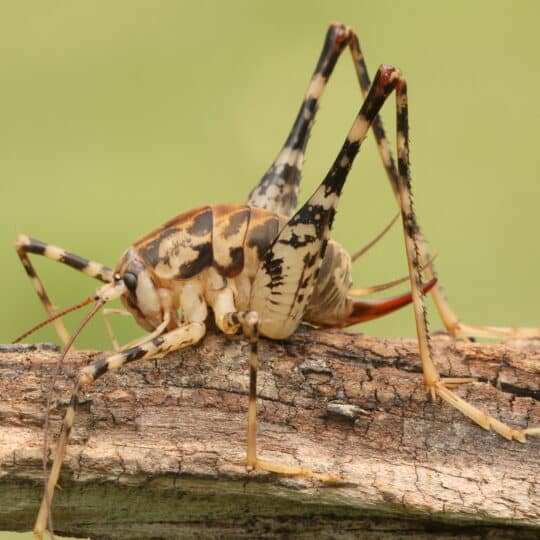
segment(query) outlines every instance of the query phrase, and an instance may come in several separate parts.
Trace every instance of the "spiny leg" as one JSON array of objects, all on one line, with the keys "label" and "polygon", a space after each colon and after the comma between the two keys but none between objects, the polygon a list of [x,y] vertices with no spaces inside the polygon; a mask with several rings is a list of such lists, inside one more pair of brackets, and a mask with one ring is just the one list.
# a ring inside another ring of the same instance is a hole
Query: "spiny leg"
[{"label": "spiny leg", "polygon": [[[281,230],[266,252],[254,279],[249,307],[257,314],[257,328],[263,335],[276,339],[286,338],[294,332],[306,312],[321,265],[340,195],[354,160],[369,129],[372,120],[395,87],[396,81],[394,67],[380,66],[373,84],[331,168],[319,187]],[[260,461],[256,458],[255,445],[255,417],[256,367],[258,363],[255,346],[252,350],[250,396],[250,415],[248,437],[248,463],[257,467],[287,474],[291,472]],[[240,320],[236,314],[229,321],[229,325],[239,324]],[[304,474],[296,471],[291,474]],[[309,476],[315,475],[309,471]]]},{"label": "spiny leg", "polygon": [[81,369],[74,387],[64,419],[60,436],[56,446],[55,456],[34,528],[36,538],[41,539],[47,527],[48,507],[51,503],[58,480],[63,460],[65,456],[79,401],[80,392],[82,387],[90,384],[109,371],[115,370],[135,360],[158,358],[170,352],[196,344],[202,339],[205,333],[205,327],[203,323],[193,322],[155,338],[148,342],[114,354],[106,358],[97,361]]},{"label": "spiny leg", "polygon": [[[472,325],[462,322],[450,306],[439,280],[431,290],[431,292],[436,308],[443,323],[448,332],[457,337],[477,336],[502,338],[523,337],[540,337],[540,328],[516,327],[499,327],[479,325]],[[382,120],[379,115],[374,120],[372,126],[378,149],[382,162],[399,206],[400,204],[399,183],[398,174],[390,145],[385,132]],[[352,35],[349,44],[354,63],[357,76],[364,97],[370,88],[370,80],[363,53],[357,36],[351,31]],[[428,245],[417,224],[417,247],[419,254],[419,259],[426,270],[427,280],[433,279],[436,275],[432,258],[429,253]]]},{"label": "spiny leg", "polygon": [[369,129],[372,120],[394,88],[396,81],[394,76],[395,68],[388,66],[380,66],[373,84],[331,168],[319,187],[300,209],[287,222],[266,252],[257,272],[253,283],[250,307],[258,313],[261,319],[259,329],[266,336],[277,339],[287,337],[293,333],[305,314],[319,274],[340,195],[354,160]]},{"label": "spiny leg", "polygon": [[[276,160],[250,195],[247,204],[269,209],[277,213],[290,216],[295,208],[303,158],[319,101],[335,64],[345,45],[348,44],[361,90],[365,97],[370,86],[370,79],[358,38],[351,28],[338,24],[331,24],[328,30],[324,46],[305,98],[282,151]],[[516,337],[540,337],[540,328],[499,327],[472,325],[462,322],[450,306],[440,283],[438,281],[431,291],[437,310],[446,329],[455,336],[479,336],[505,338]],[[374,119],[372,126],[379,153],[399,206],[398,174],[381,118],[378,114]],[[426,270],[428,280],[434,279],[436,274],[426,241],[418,230],[418,248],[421,261]]]},{"label": "spiny leg", "polygon": [[[33,286],[47,313],[52,317],[55,313],[55,308],[51,302],[41,280],[37,274],[28,256],[30,253],[44,256],[49,259],[62,263],[84,273],[89,276],[106,283],[113,281],[113,270],[102,264],[86,259],[67,251],[62,248],[29,237],[25,235],[19,235],[15,244],[15,248],[23,266]],[[69,340],[69,335],[62,320],[58,319],[54,321],[56,331],[64,346]]]},{"label": "spiny leg", "polygon": [[515,439],[524,443],[526,434],[535,434],[540,432],[539,428],[516,430],[483,412],[467,402],[450,390],[448,386],[466,382],[458,379],[449,379],[448,384],[443,380],[434,364],[427,324],[426,312],[423,297],[419,247],[420,241],[418,227],[413,207],[409,159],[409,135],[407,88],[405,79],[401,76],[396,89],[397,132],[398,174],[398,192],[403,224],[405,242],[415,317],[421,360],[425,383],[434,400],[437,395],[487,430],[492,429],[509,440]]}]

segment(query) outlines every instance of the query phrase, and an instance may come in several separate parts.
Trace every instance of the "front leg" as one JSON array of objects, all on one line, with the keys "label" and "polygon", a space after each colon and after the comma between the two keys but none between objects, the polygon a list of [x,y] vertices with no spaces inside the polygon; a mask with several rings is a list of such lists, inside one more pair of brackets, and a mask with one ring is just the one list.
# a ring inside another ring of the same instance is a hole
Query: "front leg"
[{"label": "front leg", "polygon": [[35,522],[34,531],[36,538],[41,539],[46,529],[49,516],[50,507],[73,426],[80,397],[81,388],[92,383],[97,379],[109,371],[117,369],[133,361],[137,360],[158,358],[172,351],[191,346],[199,342],[205,334],[205,327],[203,323],[192,322],[145,343],[111,355],[103,359],[98,360],[81,369],[77,378],[64,419],[60,436],[56,446],[54,462],[50,471],[38,515]]},{"label": "front leg", "polygon": [[[86,259],[57,246],[31,238],[26,235],[19,235],[15,244],[15,248],[23,266],[36,292],[46,311],[51,317],[55,315],[56,311],[47,293],[41,280],[37,274],[28,256],[30,253],[44,256],[49,259],[64,264],[104,283],[111,283],[113,280],[113,270],[110,268],[100,263]],[[62,320],[57,318],[54,322],[56,331],[64,346],[69,342],[69,334]]]}]

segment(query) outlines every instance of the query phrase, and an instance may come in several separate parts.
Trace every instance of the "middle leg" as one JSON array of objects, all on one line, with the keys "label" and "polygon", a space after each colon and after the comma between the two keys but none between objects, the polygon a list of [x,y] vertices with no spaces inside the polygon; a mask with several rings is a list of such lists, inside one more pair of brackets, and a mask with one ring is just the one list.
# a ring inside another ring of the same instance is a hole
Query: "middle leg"
[{"label": "middle leg", "polygon": [[249,383],[248,404],[246,465],[254,469],[285,475],[307,477],[330,482],[337,482],[337,478],[331,475],[315,473],[308,468],[288,466],[259,459],[257,455],[256,436],[257,410],[256,406],[257,396],[257,379],[259,364],[258,346],[259,342],[259,314],[254,311],[237,311],[232,289],[225,284],[223,288],[213,291],[209,299],[213,309],[216,324],[220,330],[227,334],[235,334],[240,328],[249,341]]}]

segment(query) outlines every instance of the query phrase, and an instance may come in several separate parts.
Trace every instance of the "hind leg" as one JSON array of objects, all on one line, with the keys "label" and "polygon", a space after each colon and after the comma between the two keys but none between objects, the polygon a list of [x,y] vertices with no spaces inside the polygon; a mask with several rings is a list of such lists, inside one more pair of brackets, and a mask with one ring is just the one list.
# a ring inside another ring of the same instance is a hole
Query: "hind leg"
[{"label": "hind leg", "polygon": [[[530,327],[500,327],[468,324],[462,321],[450,306],[439,279],[436,284],[430,291],[440,317],[447,331],[457,337],[469,337],[473,336],[499,338],[528,337],[540,337],[540,328]],[[373,122],[373,130],[382,163],[399,206],[400,205],[399,184],[398,173],[389,142],[387,138],[381,118],[377,116]],[[353,35],[349,42],[349,47],[352,53],[358,80],[364,96],[370,87],[370,78],[357,35]],[[417,245],[420,261],[425,270],[427,279],[431,281],[436,275],[433,259],[430,255],[427,243],[417,224]]]},{"label": "hind leg", "polygon": [[135,360],[158,358],[172,351],[191,346],[199,342],[205,334],[205,326],[201,323],[189,323],[179,328],[155,338],[141,345],[138,345],[96,361],[80,370],[64,419],[60,436],[56,447],[54,461],[47,482],[34,529],[35,538],[41,539],[47,527],[50,507],[58,480],[63,460],[66,453],[71,431],[74,425],[76,411],[78,406],[80,393],[82,387],[90,384],[109,371],[115,370]]}]

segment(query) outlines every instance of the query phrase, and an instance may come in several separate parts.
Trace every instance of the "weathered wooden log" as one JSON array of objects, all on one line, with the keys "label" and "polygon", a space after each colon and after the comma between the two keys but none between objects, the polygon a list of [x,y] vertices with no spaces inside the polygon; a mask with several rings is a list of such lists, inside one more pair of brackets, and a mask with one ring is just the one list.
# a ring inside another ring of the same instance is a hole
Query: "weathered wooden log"
[{"label": "weathered wooden log", "polygon": [[[108,539],[147,538],[455,538],[458,533],[480,538],[538,538],[540,534],[540,437],[530,437],[526,444],[508,441],[475,425],[447,404],[427,400],[415,340],[370,338],[359,334],[301,329],[287,341],[262,341],[258,410],[258,449],[261,458],[285,464],[297,464],[344,479],[336,484],[249,471],[241,464],[245,454],[248,374],[246,340],[210,333],[201,345],[171,355],[159,361],[140,362],[108,375],[85,389],[53,507],[55,529],[61,533]],[[48,388],[58,353],[40,348],[0,352],[0,530],[30,530],[42,492],[42,427]],[[474,376],[480,381],[460,387],[459,394],[514,427],[540,425],[540,341],[525,341],[497,344],[457,342],[443,335],[433,338],[436,360],[443,376]],[[51,434],[57,435],[77,368],[104,354],[83,351],[70,354],[57,384],[51,415]]]}]

